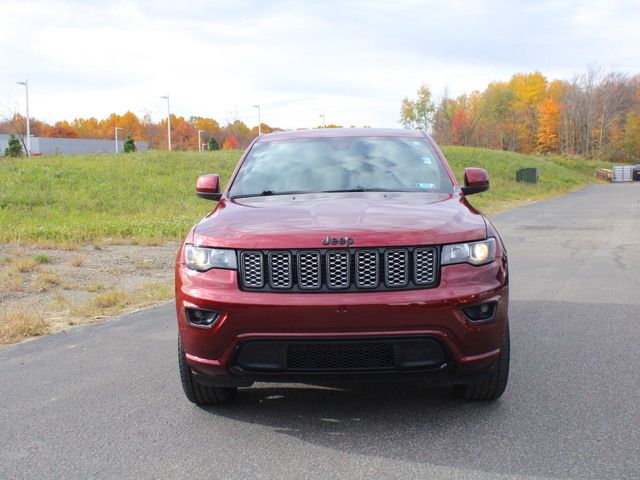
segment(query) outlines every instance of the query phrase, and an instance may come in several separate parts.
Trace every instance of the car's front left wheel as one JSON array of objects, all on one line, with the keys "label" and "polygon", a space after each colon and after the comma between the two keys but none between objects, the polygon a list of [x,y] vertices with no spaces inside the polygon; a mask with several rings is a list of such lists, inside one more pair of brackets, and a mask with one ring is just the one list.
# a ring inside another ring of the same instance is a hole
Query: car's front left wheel
[{"label": "car's front left wheel", "polygon": [[179,338],[178,343],[178,355],[180,376],[183,389],[188,400],[200,406],[218,405],[232,402],[237,396],[237,387],[215,387],[200,384],[195,378],[188,364],[181,340]]},{"label": "car's front left wheel", "polygon": [[510,360],[510,337],[508,325],[504,335],[503,343],[500,350],[500,353],[495,365],[489,374],[488,378],[479,383],[463,385],[459,387],[459,391],[466,400],[485,401],[491,401],[496,400],[501,397],[505,390],[507,385]]}]

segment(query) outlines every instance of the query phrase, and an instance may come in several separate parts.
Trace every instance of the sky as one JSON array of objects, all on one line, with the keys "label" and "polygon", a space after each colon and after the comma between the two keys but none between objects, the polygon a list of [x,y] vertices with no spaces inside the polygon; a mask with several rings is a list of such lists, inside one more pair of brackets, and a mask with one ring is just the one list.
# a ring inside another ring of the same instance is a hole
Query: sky
[{"label": "sky", "polygon": [[30,116],[49,122],[80,117],[104,117],[129,110],[140,116],[148,114],[156,121],[166,115],[168,103],[159,96],[169,94],[171,113],[178,115],[213,117],[222,124],[239,119],[251,126],[258,124],[258,103],[263,123],[284,128],[313,127],[325,122],[347,126],[399,127],[400,101],[405,96],[413,97],[420,84],[427,84],[437,99],[447,92],[451,96],[483,89],[493,80],[507,81],[513,73],[540,71],[549,78],[570,79],[592,66],[634,75],[640,73],[640,1],[611,0],[586,2],[553,0],[527,1],[390,0],[360,1],[178,0],[118,1],[60,1],[0,0],[0,115],[25,109],[25,89],[15,81],[29,79]]}]

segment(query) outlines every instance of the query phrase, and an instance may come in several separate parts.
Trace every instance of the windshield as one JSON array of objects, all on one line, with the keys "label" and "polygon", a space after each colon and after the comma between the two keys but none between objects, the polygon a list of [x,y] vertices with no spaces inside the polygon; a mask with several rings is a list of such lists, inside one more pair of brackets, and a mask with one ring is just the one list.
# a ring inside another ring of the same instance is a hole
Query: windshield
[{"label": "windshield", "polygon": [[261,142],[254,145],[242,165],[230,190],[230,197],[346,191],[397,191],[453,193],[453,185],[427,139],[380,137],[341,137]]}]

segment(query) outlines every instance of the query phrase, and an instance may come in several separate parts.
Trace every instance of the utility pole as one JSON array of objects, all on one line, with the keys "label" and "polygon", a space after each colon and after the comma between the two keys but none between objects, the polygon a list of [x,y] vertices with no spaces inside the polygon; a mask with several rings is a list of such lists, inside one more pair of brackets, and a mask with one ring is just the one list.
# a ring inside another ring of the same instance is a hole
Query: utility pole
[{"label": "utility pole", "polygon": [[168,146],[168,150],[170,151],[172,150],[171,145],[171,134],[170,113],[170,105],[169,94],[167,93],[167,95],[163,96],[159,96],[161,97],[159,98],[166,99],[167,103],[167,112],[168,112],[167,116]]},{"label": "utility pole", "polygon": [[30,158],[31,154],[30,129],[29,101],[29,96],[28,80],[19,81],[15,83],[25,86],[26,94],[26,146],[27,154]]},{"label": "utility pole", "polygon": [[326,128],[326,124],[325,115],[324,113],[322,114],[320,114],[319,117],[321,117],[323,122],[323,128]]},{"label": "utility pole", "polygon": [[115,129],[115,152],[116,154],[119,153],[118,142],[118,130],[123,130],[123,128],[119,127],[114,127]]},{"label": "utility pole", "polygon": [[201,133],[205,133],[205,131],[203,130],[198,130],[198,142],[199,152],[201,152],[203,151],[201,137]]},{"label": "utility pole", "polygon": [[262,135],[261,134],[261,109],[260,104],[257,104],[252,107],[257,108],[258,112],[258,136]]}]

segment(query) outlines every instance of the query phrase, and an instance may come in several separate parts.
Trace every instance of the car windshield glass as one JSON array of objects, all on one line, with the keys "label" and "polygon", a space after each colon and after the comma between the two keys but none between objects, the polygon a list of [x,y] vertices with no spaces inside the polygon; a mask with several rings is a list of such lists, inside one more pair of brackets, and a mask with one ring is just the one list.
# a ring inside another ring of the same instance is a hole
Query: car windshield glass
[{"label": "car windshield glass", "polygon": [[242,165],[230,190],[231,197],[349,191],[397,191],[453,193],[453,184],[427,139],[414,138],[371,137],[342,137],[259,142],[254,145]]}]

